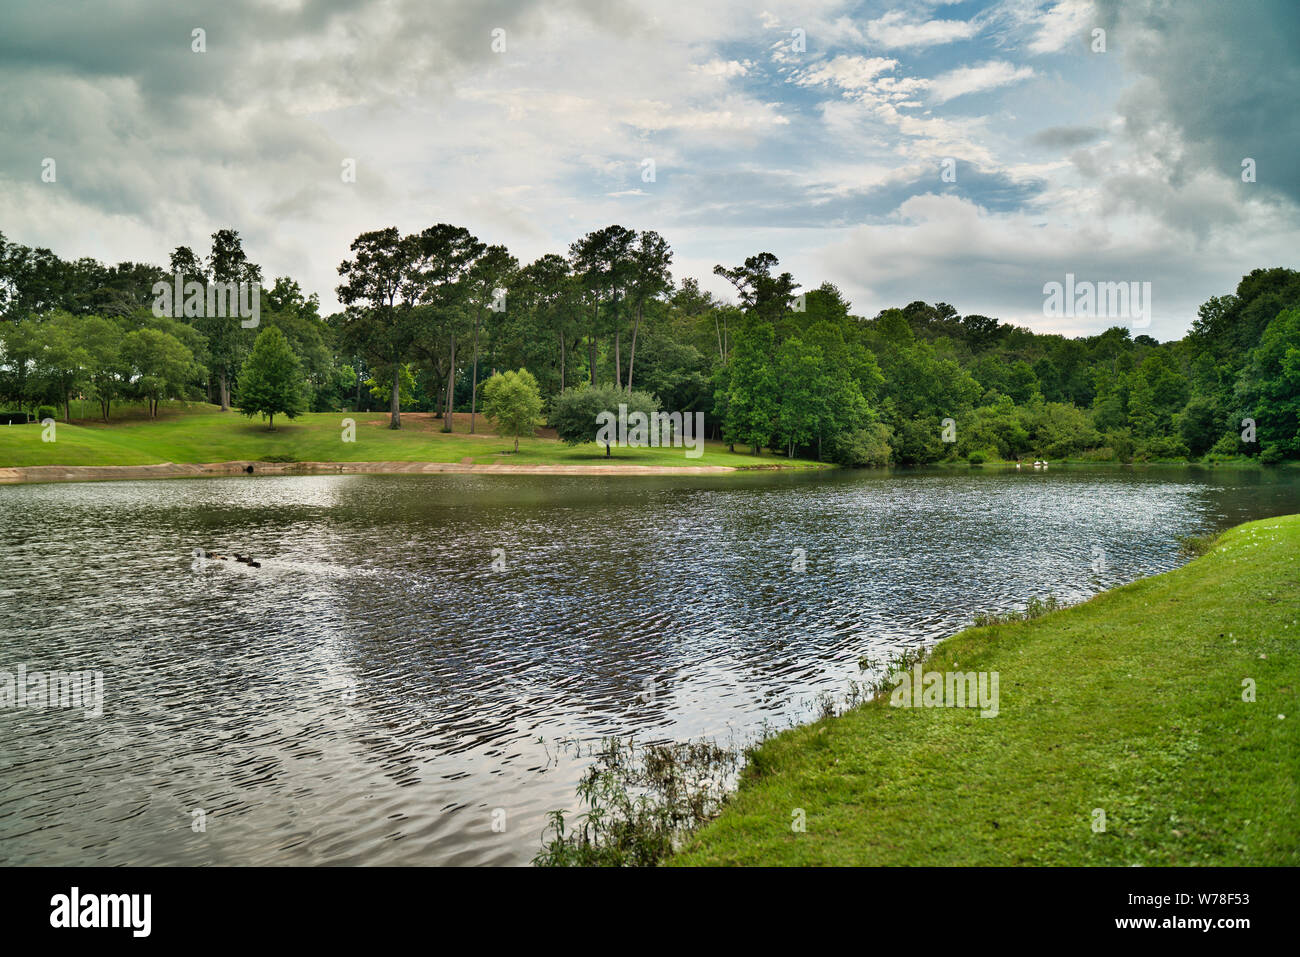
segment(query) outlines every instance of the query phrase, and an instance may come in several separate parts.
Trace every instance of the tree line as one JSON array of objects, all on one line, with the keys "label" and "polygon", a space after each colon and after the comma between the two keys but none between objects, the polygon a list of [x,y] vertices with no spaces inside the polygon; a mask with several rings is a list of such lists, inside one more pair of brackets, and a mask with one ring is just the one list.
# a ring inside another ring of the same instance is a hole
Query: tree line
[{"label": "tree line", "polygon": [[0,404],[22,410],[57,404],[68,418],[74,395],[96,401],[106,422],[117,400],[206,400],[223,408],[275,406],[275,412],[387,410],[391,427],[400,429],[402,411],[432,412],[450,432],[456,414],[466,414],[475,430],[489,376],[498,371],[528,370],[496,390],[499,400],[533,382],[542,416],[569,441],[590,440],[589,406],[625,395],[630,407],[704,413],[708,432],[733,447],[861,465],[1027,457],[1119,460],[1257,456],[1264,462],[1300,457],[1300,273],[1286,268],[1255,269],[1231,292],[1202,304],[1186,337],[1163,344],[1118,325],[1086,338],[1041,334],[982,315],[960,315],[951,304],[917,301],[862,318],[830,282],[804,290],[768,251],[713,270],[735,290],[735,305],[702,290],[697,279],[672,280],[673,249],[659,233],[612,225],[588,233],[560,252],[523,265],[502,245],[490,245],[460,226],[438,224],[408,235],[393,227],[361,233],[338,268],[340,312],[321,316],[318,297],[283,275],[264,292],[260,328],[247,330],[232,318],[155,316],[153,287],[179,271],[201,283],[263,281],[234,229],[217,230],[205,257],[178,246],[166,266],[62,258],[0,238]]}]

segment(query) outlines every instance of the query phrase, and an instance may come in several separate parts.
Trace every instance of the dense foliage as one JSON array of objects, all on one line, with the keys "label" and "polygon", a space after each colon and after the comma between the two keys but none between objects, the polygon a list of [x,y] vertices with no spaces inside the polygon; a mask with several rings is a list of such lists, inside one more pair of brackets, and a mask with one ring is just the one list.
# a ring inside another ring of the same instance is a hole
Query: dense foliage
[{"label": "dense foliage", "polygon": [[611,225],[522,267],[504,247],[486,245],[463,228],[441,223],[409,236],[391,227],[359,235],[339,269],[341,313],[321,317],[317,299],[285,276],[262,295],[260,329],[227,317],[156,317],[152,287],[178,271],[202,284],[261,281],[261,269],[246,257],[237,231],[218,230],[206,260],[180,246],[167,267],[62,260],[49,250],[0,241],[0,407],[33,410],[49,404],[69,417],[72,397],[93,400],[106,421],[118,400],[181,398],[247,408],[238,377],[260,331],[276,328],[301,365],[307,410],[387,410],[396,429],[403,410],[432,411],[449,425],[453,413],[478,411],[485,383],[499,370],[524,369],[535,379],[547,421],[573,442],[595,429],[581,420],[594,400],[614,411],[621,400],[684,413],[703,411],[708,434],[736,447],[820,458],[852,466],[1030,458],[1109,460],[1256,457],[1265,463],[1300,457],[1300,273],[1286,268],[1256,269],[1232,293],[1207,300],[1181,340],[1162,343],[1119,326],[1080,339],[1038,333],[939,303],[916,302],[861,318],[831,283],[804,292],[769,252],[714,270],[736,289],[737,306],[702,291],[696,280],[671,281],[672,250],[658,233]]}]

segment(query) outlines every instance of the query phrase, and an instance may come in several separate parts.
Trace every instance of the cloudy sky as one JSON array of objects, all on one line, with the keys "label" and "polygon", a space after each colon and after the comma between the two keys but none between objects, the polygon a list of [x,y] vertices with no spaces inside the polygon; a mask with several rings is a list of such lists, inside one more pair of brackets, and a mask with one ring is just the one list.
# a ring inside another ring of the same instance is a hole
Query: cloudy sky
[{"label": "cloudy sky", "polygon": [[[1297,264],[1300,247],[1300,3],[1017,0],[822,2],[818,0],[378,0],[227,0],[185,10],[172,0],[58,2],[6,0],[0,8],[0,229],[12,241],[49,246],[62,256],[163,262],[177,244],[206,251],[212,230],[232,225],[268,277],[290,273],[332,310],[338,265],[357,232],[394,224],[406,230],[453,221],[529,260],[610,222],[660,231],[676,249],[676,278],[693,275],[719,294],[729,290],[710,270],[767,249],[807,287],[834,281],[862,315],[920,298],[1050,331],[1097,332],[1109,321],[1044,317],[1043,283],[1064,278],[1152,282],[1154,336],[1178,337],[1206,297],[1229,291],[1251,267]],[[56,160],[56,182],[41,181],[44,158]],[[1256,183],[1242,182],[1243,159],[1255,160]],[[344,161],[355,160],[356,182],[343,180]],[[194,52],[194,29],[203,29],[206,52]]]}]

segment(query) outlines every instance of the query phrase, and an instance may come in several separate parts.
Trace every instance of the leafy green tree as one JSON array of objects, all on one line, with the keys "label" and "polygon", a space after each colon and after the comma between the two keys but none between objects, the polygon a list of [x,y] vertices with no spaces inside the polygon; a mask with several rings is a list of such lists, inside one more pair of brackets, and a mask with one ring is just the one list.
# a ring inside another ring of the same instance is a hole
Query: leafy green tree
[{"label": "leafy green tree", "polygon": [[514,452],[518,451],[519,437],[523,435],[532,436],[542,420],[541,415],[543,405],[535,377],[525,369],[494,374],[483,386],[484,414],[495,421],[498,431],[502,434],[515,437]]},{"label": "leafy green tree", "polygon": [[420,239],[412,236],[403,237],[395,226],[362,233],[351,244],[352,257],[337,267],[343,282],[336,288],[339,299],[347,308],[341,325],[344,345],[360,355],[377,371],[388,369],[391,384],[390,409],[390,429],[401,429],[399,378],[392,372],[410,359],[416,338],[422,331],[414,313],[415,300],[422,290],[420,264],[422,253]]},{"label": "leafy green tree", "polygon": [[778,408],[778,380],[771,360],[775,349],[775,331],[771,323],[747,314],[736,341],[729,365],[728,389],[726,401],[726,415],[722,427],[724,440],[730,443],[739,442],[749,445],[756,456],[772,437]]},{"label": "leafy green tree", "polygon": [[595,385],[597,378],[599,343],[602,338],[612,335],[614,339],[614,376],[616,385],[621,385],[621,358],[619,351],[622,327],[617,313],[634,273],[633,250],[636,234],[634,230],[615,224],[592,232],[570,245],[570,258],[584,294],[591,316],[586,337],[589,355],[589,383]]},{"label": "leafy green tree", "polygon": [[37,357],[38,374],[49,384],[51,393],[57,395],[65,413],[65,421],[70,421],[70,400],[72,392],[84,384],[91,357],[85,349],[81,334],[81,319],[63,311],[37,325],[37,339],[39,346]]},{"label": "leafy green tree", "polygon": [[778,349],[774,358],[776,387],[779,400],[775,422],[775,437],[786,451],[788,457],[793,458],[796,449],[808,445],[818,433],[818,427],[829,417],[830,411],[827,405],[831,386],[825,373],[821,350],[814,346],[808,347],[798,338],[786,340]]},{"label": "leafy green tree", "polygon": [[628,298],[633,314],[633,322],[626,385],[628,391],[632,391],[632,386],[638,336],[647,303],[671,290],[672,280],[670,269],[673,253],[667,242],[656,231],[644,231],[638,235],[636,246],[632,253],[631,278],[628,289]]},{"label": "leafy green tree", "polygon": [[38,354],[41,348],[37,334],[37,322],[0,322],[0,398],[22,409],[31,408],[37,400],[33,388],[33,371],[36,367]]},{"label": "leafy green tree", "polygon": [[773,276],[773,271],[779,264],[779,258],[771,253],[763,252],[746,258],[742,264],[731,268],[715,265],[714,274],[724,278],[734,286],[746,312],[755,314],[768,323],[774,324],[780,321],[791,308],[797,286],[791,274],[786,271]]},{"label": "leafy green tree", "polygon": [[[553,399],[548,419],[560,439],[571,445],[594,442],[601,427],[597,417],[606,412],[618,416],[620,403],[626,405],[628,413],[639,412],[649,415],[659,411],[659,404],[653,396],[638,390],[628,393],[613,385],[585,386],[566,390]],[[606,458],[611,456],[610,444],[606,444]]]},{"label": "leafy green tree", "polygon": [[[193,322],[206,338],[208,346],[208,363],[212,372],[216,375],[221,409],[226,412],[231,406],[230,384],[247,349],[246,332],[237,317],[208,315],[206,313]],[[211,235],[211,249],[207,262],[206,281],[225,284],[238,283],[260,283],[262,277],[260,267],[250,261],[245,253],[238,231],[224,227]],[[173,319],[179,315],[179,304],[174,304]],[[174,255],[181,254],[184,247],[180,247]],[[235,311],[228,307],[227,312]]]},{"label": "leafy green tree", "polygon": [[192,352],[174,335],[152,328],[141,328],[126,334],[122,342],[122,356],[131,369],[134,390],[147,400],[150,418],[156,418],[160,401],[183,394],[186,381],[195,370]]},{"label": "leafy green tree", "polygon": [[1260,444],[1272,460],[1300,456],[1300,309],[1290,309],[1278,314],[1266,328],[1257,347],[1251,352],[1239,386],[1239,393],[1246,408],[1251,409],[1256,420]]},{"label": "leafy green tree", "polygon": [[283,414],[293,419],[307,410],[307,385],[300,361],[279,329],[273,326],[265,329],[258,335],[252,351],[240,371],[238,382],[241,414],[250,417],[258,413],[269,418],[268,429],[274,432],[274,415]]},{"label": "leafy green tree", "polygon": [[510,305],[508,288],[518,271],[518,261],[503,245],[488,246],[472,267],[468,278],[470,302],[474,317],[473,330],[473,349],[471,379],[471,405],[470,434],[475,433],[476,406],[478,391],[480,332],[485,316],[489,317],[497,314],[495,309],[497,290],[506,290],[506,308]]},{"label": "leafy green tree", "polygon": [[423,306],[417,313],[420,331],[416,346],[421,355],[441,371],[441,356],[446,355],[444,414],[443,432],[451,432],[453,428],[458,339],[466,335],[473,321],[472,288],[471,276],[475,265],[485,253],[486,247],[464,228],[442,223],[425,229],[415,238],[419,252],[418,268],[419,300]]},{"label": "leafy green tree", "polygon": [[[413,400],[417,390],[417,385],[415,377],[409,364],[404,364],[398,367],[399,379],[399,397],[402,405],[409,407]],[[370,394],[377,400],[382,401],[390,397],[392,393],[392,371],[388,370],[384,373],[365,380],[365,385]]]},{"label": "leafy green tree", "polygon": [[877,422],[863,428],[838,433],[831,437],[828,447],[830,461],[851,468],[882,467],[890,463],[892,452],[890,443],[892,431],[882,423]]},{"label": "leafy green tree", "polygon": [[1198,395],[1193,396],[1181,413],[1176,416],[1178,433],[1187,447],[1191,456],[1198,457],[1204,455],[1211,449],[1224,432],[1222,418],[1214,402],[1209,398]]},{"label": "leafy green tree", "polygon": [[95,316],[88,316],[82,322],[80,333],[81,344],[88,357],[86,369],[87,386],[90,394],[99,403],[103,421],[108,423],[112,403],[124,390],[131,369],[123,356],[123,343],[125,332],[120,324],[112,320]]}]

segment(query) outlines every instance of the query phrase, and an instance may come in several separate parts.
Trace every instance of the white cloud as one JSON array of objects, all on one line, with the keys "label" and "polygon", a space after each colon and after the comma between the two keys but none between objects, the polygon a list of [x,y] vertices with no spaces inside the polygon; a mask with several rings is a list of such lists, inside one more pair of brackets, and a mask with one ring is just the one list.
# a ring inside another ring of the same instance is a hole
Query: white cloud
[{"label": "white cloud", "polygon": [[908,22],[907,15],[900,11],[892,11],[877,19],[867,22],[866,34],[873,43],[888,48],[928,47],[970,38],[979,32],[979,25],[972,21],[950,20],[932,20],[921,22]]},{"label": "white cloud", "polygon": [[1035,74],[1031,67],[1018,67],[1006,61],[990,61],[976,66],[958,68],[943,74],[930,81],[931,100],[936,103],[943,103],[960,96],[1008,85],[1029,78]]},{"label": "white cloud", "polygon": [[809,69],[798,76],[795,81],[801,86],[834,85],[846,91],[868,90],[875,87],[880,74],[893,71],[898,65],[898,60],[878,57],[869,58],[851,55],[840,55],[826,63]]}]

